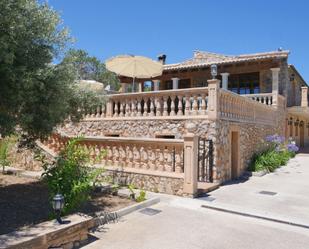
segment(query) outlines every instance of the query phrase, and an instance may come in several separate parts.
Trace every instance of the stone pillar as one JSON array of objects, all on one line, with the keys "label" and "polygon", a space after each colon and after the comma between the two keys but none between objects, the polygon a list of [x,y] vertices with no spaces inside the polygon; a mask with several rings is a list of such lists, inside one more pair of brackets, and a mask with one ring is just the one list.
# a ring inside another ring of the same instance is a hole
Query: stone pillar
[{"label": "stone pillar", "polygon": [[221,73],[222,79],[222,89],[228,90],[228,76],[231,74],[227,73]]},{"label": "stone pillar", "polygon": [[159,85],[160,87],[160,80],[153,80],[154,87],[154,91],[159,91],[160,90]]},{"label": "stone pillar", "polygon": [[173,89],[178,89],[179,78],[172,78],[173,84]]},{"label": "stone pillar", "polygon": [[308,107],[308,87],[301,87],[301,106],[304,107]]},{"label": "stone pillar", "polygon": [[195,197],[197,194],[197,188],[198,166],[198,137],[192,133],[187,133],[189,134],[184,135],[184,190],[183,188],[184,194],[185,194],[191,197]]},{"label": "stone pillar", "polygon": [[218,118],[219,112],[219,100],[218,96],[220,85],[220,80],[216,79],[212,79],[207,81],[208,83],[208,95],[209,93],[208,100],[208,109],[207,107],[208,112],[208,116],[210,120],[215,120]]},{"label": "stone pillar", "polygon": [[127,83],[121,83],[121,91],[122,93],[126,93],[127,91]]},{"label": "stone pillar", "polygon": [[277,93],[275,94],[279,93],[279,74],[280,68],[271,68],[272,74],[272,93]]},{"label": "stone pillar", "polygon": [[279,74],[280,68],[271,68],[272,74],[272,88],[273,100],[272,105],[277,106],[278,102],[279,86]]},{"label": "stone pillar", "polygon": [[138,85],[138,92],[142,92],[143,90],[143,82],[139,82]]}]

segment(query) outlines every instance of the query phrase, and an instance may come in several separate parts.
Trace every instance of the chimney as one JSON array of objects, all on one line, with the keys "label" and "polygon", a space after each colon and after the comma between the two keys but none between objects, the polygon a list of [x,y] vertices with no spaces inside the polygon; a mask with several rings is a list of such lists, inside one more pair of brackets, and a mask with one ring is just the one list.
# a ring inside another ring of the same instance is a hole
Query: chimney
[{"label": "chimney", "polygon": [[164,65],[166,61],[166,55],[164,54],[160,54],[162,55],[158,55],[158,61],[160,62]]}]

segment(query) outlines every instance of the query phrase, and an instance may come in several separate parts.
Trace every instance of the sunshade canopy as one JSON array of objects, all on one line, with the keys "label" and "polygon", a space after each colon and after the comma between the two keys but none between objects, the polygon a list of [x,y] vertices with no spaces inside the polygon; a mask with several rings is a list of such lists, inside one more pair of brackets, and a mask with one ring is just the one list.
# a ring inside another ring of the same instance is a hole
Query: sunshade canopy
[{"label": "sunshade canopy", "polygon": [[106,68],[111,71],[121,76],[131,77],[132,79],[139,78],[151,78],[156,77],[162,75],[163,68],[162,64],[151,59],[146,57],[141,56],[127,55],[123,55],[111,58],[106,61]]}]

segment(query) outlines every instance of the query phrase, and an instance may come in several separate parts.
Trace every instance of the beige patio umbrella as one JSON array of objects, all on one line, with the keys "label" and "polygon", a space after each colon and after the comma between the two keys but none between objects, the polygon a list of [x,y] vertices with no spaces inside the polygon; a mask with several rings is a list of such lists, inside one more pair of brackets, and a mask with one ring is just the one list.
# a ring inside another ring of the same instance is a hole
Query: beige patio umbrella
[{"label": "beige patio umbrella", "polygon": [[105,64],[107,69],[119,75],[133,78],[133,90],[134,88],[134,83],[136,78],[151,78],[156,77],[162,75],[163,68],[162,64],[151,59],[146,57],[141,56],[127,55],[120,55],[106,60]]}]

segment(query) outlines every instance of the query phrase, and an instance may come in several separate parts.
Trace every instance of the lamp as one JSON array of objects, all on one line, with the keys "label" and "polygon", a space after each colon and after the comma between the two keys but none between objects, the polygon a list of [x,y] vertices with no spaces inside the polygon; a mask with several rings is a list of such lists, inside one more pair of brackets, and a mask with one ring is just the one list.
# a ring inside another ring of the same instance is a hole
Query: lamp
[{"label": "lamp", "polygon": [[56,219],[59,224],[64,224],[64,223],[61,218],[61,212],[64,206],[64,199],[63,195],[59,194],[56,194],[52,200],[52,206],[56,215]]},{"label": "lamp", "polygon": [[212,64],[211,67],[211,74],[214,80],[216,78],[217,74],[217,65],[216,64]]}]

